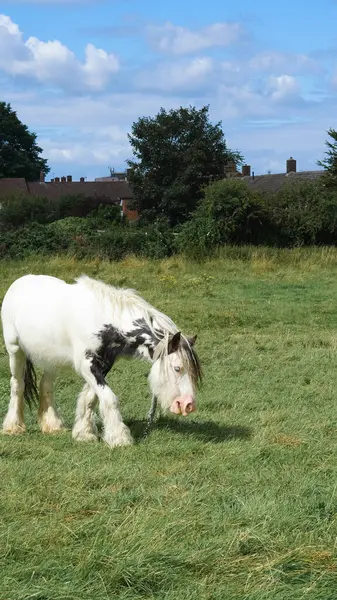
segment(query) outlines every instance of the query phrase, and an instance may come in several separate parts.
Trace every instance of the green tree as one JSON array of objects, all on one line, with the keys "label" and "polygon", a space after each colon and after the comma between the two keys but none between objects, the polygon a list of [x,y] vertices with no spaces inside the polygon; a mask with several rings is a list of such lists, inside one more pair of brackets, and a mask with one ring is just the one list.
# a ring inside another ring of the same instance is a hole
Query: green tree
[{"label": "green tree", "polygon": [[10,104],[4,102],[0,102],[0,178],[8,177],[12,178],[19,177],[23,177],[30,181],[38,180],[41,169],[47,174],[50,170],[47,163],[47,160],[40,157],[42,150],[36,143],[36,134],[29,131],[26,125],[21,122],[17,116],[16,112],[12,109]]},{"label": "green tree", "polygon": [[228,150],[220,122],[214,125],[209,121],[209,106],[204,106],[199,110],[193,107],[167,111],[162,108],[154,118],[143,117],[133,124],[132,131],[128,136],[136,160],[128,160],[127,163],[132,170],[129,176],[135,202],[142,218],[150,222],[165,217],[171,226],[186,221],[201,197],[203,187],[213,181],[224,178],[224,166],[231,162],[240,163],[244,160],[240,153]]},{"label": "green tree", "polygon": [[328,149],[325,153],[328,157],[322,161],[317,161],[317,164],[325,169],[327,174],[329,178],[333,183],[337,184],[337,130],[330,128],[327,133],[330,137],[332,141],[327,140],[325,143]]}]

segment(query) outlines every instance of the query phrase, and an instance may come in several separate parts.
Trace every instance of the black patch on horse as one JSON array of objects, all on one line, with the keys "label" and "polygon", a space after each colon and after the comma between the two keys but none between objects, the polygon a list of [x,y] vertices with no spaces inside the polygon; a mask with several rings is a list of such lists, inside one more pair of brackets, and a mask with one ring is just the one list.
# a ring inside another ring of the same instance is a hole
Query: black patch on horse
[{"label": "black patch on horse", "polygon": [[96,335],[100,340],[100,345],[96,351],[87,350],[85,353],[86,358],[91,359],[91,371],[99,385],[104,386],[105,384],[105,377],[110,370],[118,356],[120,356],[123,350],[125,343],[125,337],[119,330],[110,325],[104,325],[103,329]]},{"label": "black patch on horse", "polygon": [[145,346],[148,350],[150,357],[153,358],[154,348],[163,336],[162,332],[158,331],[154,333],[144,319],[140,319],[133,322],[134,329],[127,332],[122,332],[110,324],[104,325],[102,329],[97,335],[101,343],[96,351],[87,350],[85,353],[86,358],[91,359],[91,371],[99,385],[105,386],[105,377],[112,367],[117,358],[121,356],[135,356],[140,346]]},{"label": "black patch on horse", "polygon": [[[155,329],[151,329],[148,323],[143,319],[139,319],[133,322],[134,329],[128,332],[126,335],[134,340],[129,342],[129,346],[136,351],[138,350],[139,346],[145,346],[148,350],[150,358],[152,359],[154,354],[154,349],[157,344],[163,339],[164,335],[162,331]],[[153,321],[151,318],[151,324]]]}]

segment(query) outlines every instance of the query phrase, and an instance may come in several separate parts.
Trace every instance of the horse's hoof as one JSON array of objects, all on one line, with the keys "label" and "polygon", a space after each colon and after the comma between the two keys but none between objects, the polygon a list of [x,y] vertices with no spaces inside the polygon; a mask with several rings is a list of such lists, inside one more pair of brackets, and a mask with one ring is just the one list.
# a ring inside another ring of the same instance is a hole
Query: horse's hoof
[{"label": "horse's hoof", "polygon": [[104,435],[103,440],[109,447],[114,448],[112,447],[125,446],[131,445],[135,442],[134,441],[128,428],[125,425],[125,429],[122,429],[117,435],[113,435],[109,434],[110,435]]},{"label": "horse's hoof", "polygon": [[82,442],[96,442],[98,438],[97,437],[94,433],[86,432],[78,432],[78,433],[72,436],[75,441]]},{"label": "horse's hoof", "polygon": [[8,435],[15,435],[22,434],[26,432],[26,428],[25,424],[14,424],[10,425],[4,425],[2,431],[3,434]]}]

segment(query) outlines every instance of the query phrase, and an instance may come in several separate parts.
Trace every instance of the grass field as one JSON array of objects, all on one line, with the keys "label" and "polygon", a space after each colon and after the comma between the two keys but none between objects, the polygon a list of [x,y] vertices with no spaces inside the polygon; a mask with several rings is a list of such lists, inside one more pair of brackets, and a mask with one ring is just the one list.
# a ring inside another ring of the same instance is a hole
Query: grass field
[{"label": "grass field", "polygon": [[[0,300],[11,281],[26,272],[47,273],[69,280],[83,272],[116,285],[135,287],[152,303],[172,317],[187,334],[198,334],[197,346],[206,376],[197,414],[185,419],[171,416],[158,421],[146,442],[140,438],[149,406],[146,375],[150,366],[139,362],[119,362],[108,377],[113,390],[121,397],[122,413],[138,441],[133,447],[110,449],[102,443],[85,445],[73,442],[70,431],[55,436],[41,435],[34,415],[27,414],[27,433],[22,436],[0,436],[0,600],[130,600],[154,598],[164,600],[337,600],[337,250],[320,249],[285,251],[241,248],[224,250],[222,257],[197,266],[177,258],[161,262],[149,262],[132,258],[115,265],[97,261],[87,264],[60,258],[22,263],[0,263]],[[80,379],[71,372],[59,376],[56,388],[57,405],[67,424],[72,425]],[[0,356],[0,419],[5,415],[9,391],[8,362],[1,339]]]}]

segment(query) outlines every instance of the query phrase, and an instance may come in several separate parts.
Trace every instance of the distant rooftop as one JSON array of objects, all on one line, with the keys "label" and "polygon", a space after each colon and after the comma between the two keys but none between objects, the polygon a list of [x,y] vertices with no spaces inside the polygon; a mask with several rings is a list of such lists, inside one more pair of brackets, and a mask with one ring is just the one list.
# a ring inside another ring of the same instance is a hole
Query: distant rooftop
[{"label": "distant rooftop", "polygon": [[249,186],[256,189],[257,191],[274,193],[280,190],[283,185],[288,181],[311,180],[315,180],[323,175],[326,171],[322,170],[302,171],[297,171],[297,165],[296,160],[291,156],[286,162],[284,173],[257,175],[253,172],[250,165],[243,165],[241,172],[237,171],[236,166],[232,164],[226,166],[225,171],[227,177],[240,177],[241,179],[246,181]]}]

